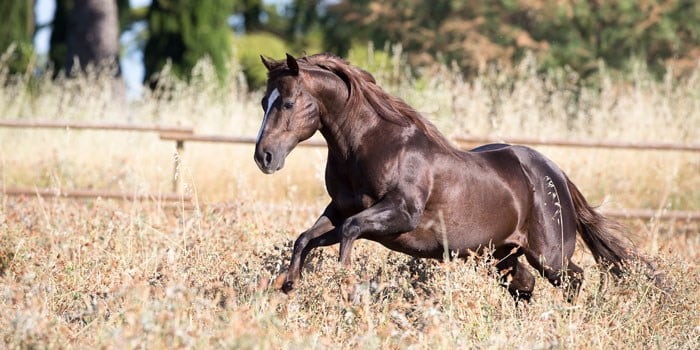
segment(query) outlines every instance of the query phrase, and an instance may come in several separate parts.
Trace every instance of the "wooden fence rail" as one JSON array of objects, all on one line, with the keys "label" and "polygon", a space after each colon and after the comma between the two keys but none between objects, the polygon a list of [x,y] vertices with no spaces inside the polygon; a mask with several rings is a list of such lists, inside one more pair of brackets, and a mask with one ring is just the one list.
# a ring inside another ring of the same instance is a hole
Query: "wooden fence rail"
[{"label": "wooden fence rail", "polygon": [[[201,134],[192,134],[168,133],[160,133],[161,140],[170,141],[190,141],[197,142],[220,143],[247,144],[255,145],[256,139],[252,137],[238,136],[209,135]],[[326,147],[326,143],[324,141],[316,140],[308,140],[300,143],[298,146],[309,147]]]},{"label": "wooden fence rail", "polygon": [[[214,143],[250,144],[256,144],[256,139],[251,137],[239,136],[210,135],[198,134],[187,134],[179,133],[165,132],[160,134],[160,139],[166,141],[176,141],[176,154],[182,155],[184,151],[184,142],[187,141]],[[175,160],[172,182],[172,186],[173,192],[181,192],[181,184],[179,174],[180,160],[180,156],[177,156]],[[325,147],[325,141],[308,140],[307,141],[300,143],[299,146],[310,147]]]},{"label": "wooden fence rail", "polygon": [[146,125],[141,125],[126,123],[104,123],[94,122],[72,121],[35,120],[21,120],[0,120],[0,127],[15,128],[43,128],[56,129],[97,130],[127,131],[140,132],[161,132],[185,134],[191,134],[195,131],[192,127],[176,126]]},{"label": "wooden fence rail", "polygon": [[[18,119],[20,120],[0,120],[0,127],[27,129],[51,129],[74,130],[91,130],[139,132],[168,133],[172,135],[192,135],[194,131],[193,127],[177,126],[166,126],[154,124],[149,125],[126,123],[115,123],[72,121],[34,120]],[[172,193],[142,194],[87,189],[65,190],[57,191],[53,189],[41,188],[37,189],[15,188],[6,188],[1,192],[6,195],[17,196],[34,196],[64,198],[96,198],[96,197],[127,200],[152,200],[168,202],[191,201],[191,197],[176,192]]]},{"label": "wooden fence rail", "polygon": [[[588,148],[599,148],[641,150],[678,151],[700,152],[700,143],[647,142],[602,141],[571,140],[565,139],[551,139],[516,137],[509,137],[505,138],[485,136],[473,136],[458,136],[453,138],[458,145],[471,145],[487,143],[502,142],[518,144],[569,147]],[[193,134],[184,134],[168,132],[164,132],[159,135],[162,140],[177,141],[184,141],[223,143],[250,144],[255,144],[256,139],[252,137]],[[325,147],[325,142],[314,140],[303,142],[299,146],[320,147]]]},{"label": "wooden fence rail", "polygon": [[486,143],[501,142],[516,144],[552,146],[587,148],[599,148],[618,149],[641,150],[678,151],[700,152],[700,143],[684,143],[662,142],[636,142],[614,141],[588,141],[582,140],[529,138],[525,137],[507,137],[503,138],[484,136],[476,136],[471,135],[467,136],[458,136],[453,139],[460,145],[466,144],[470,145]]},{"label": "wooden fence rail", "polygon": [[[250,137],[196,134],[192,127],[106,123],[60,121],[0,120],[0,127],[19,128],[43,128],[109,130],[118,131],[157,132],[162,141],[175,141],[177,154],[183,154],[185,142],[198,142],[244,144],[255,144],[255,138]],[[470,136],[455,136],[454,141],[461,146],[495,142],[505,142],[518,144],[588,148],[671,151],[692,152],[700,152],[700,143],[641,142],[591,141],[577,141],[565,139],[548,139],[517,137],[504,138],[485,136]],[[87,198],[98,197],[131,200],[160,200],[165,202],[192,201],[191,197],[181,194],[178,174],[180,157],[176,157],[173,178],[173,193],[159,194],[133,194],[118,192],[90,190],[62,190],[58,192],[51,189],[27,189],[7,188],[2,191],[5,195],[14,195],[71,198]],[[686,221],[700,221],[700,211],[686,211],[676,210],[672,211],[647,209],[607,209],[602,211],[607,215],[624,218],[659,219]],[[317,140],[308,140],[298,145],[306,147],[326,147],[325,142]]]},{"label": "wooden fence rail", "polygon": [[9,196],[23,196],[27,197],[36,196],[48,198],[102,198],[135,201],[144,201],[148,200],[152,201],[173,202],[189,202],[192,200],[191,196],[177,193],[133,193],[117,191],[98,190],[86,189],[67,189],[31,188],[19,188],[12,187],[2,189],[2,193]]},{"label": "wooden fence rail", "polygon": [[678,210],[665,210],[643,209],[617,209],[609,208],[607,209],[601,209],[602,213],[608,216],[619,218],[632,219],[661,219],[666,220],[689,221],[700,221],[700,211]]}]

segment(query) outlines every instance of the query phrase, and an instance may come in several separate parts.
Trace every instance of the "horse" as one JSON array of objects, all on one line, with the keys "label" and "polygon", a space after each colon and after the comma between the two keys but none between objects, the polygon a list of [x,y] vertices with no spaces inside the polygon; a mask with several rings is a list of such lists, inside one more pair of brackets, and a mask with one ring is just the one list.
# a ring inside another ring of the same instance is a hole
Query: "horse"
[{"label": "horse", "polygon": [[622,234],[621,226],[593,209],[576,186],[558,166],[534,149],[519,145],[489,144],[464,152],[451,145],[433,124],[402,100],[385,92],[371,74],[334,55],[323,53],[298,58],[288,55],[280,61],[260,56],[268,72],[266,91],[261,103],[264,114],[255,145],[254,160],[262,173],[271,174],[283,168],[286,156],[300,143],[319,131],[325,139],[328,148],[324,182],[331,201],[311,227],[299,235],[294,244],[290,263],[281,290],[289,293],[300,278],[305,260],[311,249],[340,243],[340,264],[350,268],[353,243],[359,238],[374,241],[392,250],[421,258],[443,259],[466,258],[476,251],[490,250],[502,284],[516,300],[530,301],[536,279],[519,258],[524,255],[527,262],[553,285],[563,289],[565,298],[570,301],[578,294],[583,278],[583,269],[571,261],[578,232],[598,264],[618,277],[625,272],[626,264],[642,257]]}]

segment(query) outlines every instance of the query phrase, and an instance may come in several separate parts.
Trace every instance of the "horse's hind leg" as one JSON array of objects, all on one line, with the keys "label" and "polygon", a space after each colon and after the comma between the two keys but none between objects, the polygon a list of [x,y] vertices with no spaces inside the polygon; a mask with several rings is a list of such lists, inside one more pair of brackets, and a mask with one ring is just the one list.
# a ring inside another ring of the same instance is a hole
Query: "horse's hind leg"
[{"label": "horse's hind leg", "polygon": [[570,254],[567,259],[562,260],[560,254],[553,254],[549,256],[542,254],[530,252],[526,252],[526,256],[529,263],[546,278],[553,285],[563,289],[567,301],[572,302],[578,294],[583,278],[583,270],[578,266],[569,260]]},{"label": "horse's hind leg", "polygon": [[579,291],[583,277],[583,270],[571,261],[575,245],[575,231],[568,231],[564,229],[558,224],[552,224],[546,223],[540,227],[530,226],[528,237],[529,243],[527,248],[523,249],[528,262],[553,285],[563,289],[566,298],[568,302],[572,302],[577,295]]},{"label": "horse's hind leg", "polygon": [[529,301],[531,298],[535,283],[535,277],[526,269],[528,268],[519,262],[518,258],[522,253],[522,249],[515,247],[504,247],[497,250],[493,253],[494,258],[498,259],[496,266],[500,275],[499,278],[502,286],[506,288],[516,301],[520,300]]},{"label": "horse's hind leg", "polygon": [[576,222],[575,211],[563,174],[552,169],[549,176],[535,177],[535,191],[533,195],[533,204],[528,222],[528,243],[524,251],[528,262],[554,285],[563,289],[567,301],[572,302],[578,293],[583,276],[583,270],[571,261],[576,241]]}]

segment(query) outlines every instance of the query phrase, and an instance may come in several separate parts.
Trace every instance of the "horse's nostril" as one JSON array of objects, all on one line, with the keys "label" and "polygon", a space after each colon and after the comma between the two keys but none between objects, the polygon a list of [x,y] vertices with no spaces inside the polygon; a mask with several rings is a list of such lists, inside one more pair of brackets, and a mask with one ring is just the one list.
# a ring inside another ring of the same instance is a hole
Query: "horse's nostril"
[{"label": "horse's nostril", "polygon": [[272,161],[272,154],[269,152],[265,152],[264,160],[264,164],[263,165],[267,167]]}]

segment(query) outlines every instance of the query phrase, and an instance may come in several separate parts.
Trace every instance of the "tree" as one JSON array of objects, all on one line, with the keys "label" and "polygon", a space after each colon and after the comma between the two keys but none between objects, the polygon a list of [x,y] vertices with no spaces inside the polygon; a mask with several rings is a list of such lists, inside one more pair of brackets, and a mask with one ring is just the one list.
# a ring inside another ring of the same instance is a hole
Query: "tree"
[{"label": "tree", "polygon": [[11,46],[15,48],[9,59],[8,65],[11,73],[25,72],[29,66],[33,56],[32,38],[34,33],[34,24],[33,1],[29,0],[0,0],[0,13],[3,13],[3,19],[0,23],[0,55],[3,55]]},{"label": "tree", "polygon": [[680,63],[689,59],[695,66],[699,53],[697,48],[700,43],[700,4],[692,0],[652,0],[641,3],[631,0],[622,0],[611,2],[588,1],[554,4],[532,12],[536,16],[548,19],[528,29],[536,40],[551,43],[551,49],[547,51],[543,58],[551,66],[569,65],[584,76],[597,69],[596,60],[601,59],[610,67],[623,70],[628,66],[630,58],[638,58],[645,62],[652,71],[663,74],[668,63]]},{"label": "tree", "polygon": [[412,65],[428,65],[436,62],[440,56],[445,61],[455,61],[467,71],[472,71],[485,63],[509,58],[509,50],[494,43],[492,37],[498,37],[502,35],[500,26],[493,30],[488,14],[492,4],[488,2],[460,2],[448,0],[366,0],[356,1],[342,0],[326,7],[325,14],[321,19],[326,33],[325,49],[344,56],[353,44],[364,44],[368,41],[372,41],[376,47],[383,47],[387,43],[401,43]]},{"label": "tree", "polygon": [[117,4],[115,0],[77,0],[71,12],[70,19],[70,30],[67,37],[68,53],[68,61],[66,67],[66,72],[71,72],[76,62],[83,71],[91,64],[98,66],[118,64],[119,60],[119,29]]},{"label": "tree", "polygon": [[68,59],[67,38],[69,29],[68,26],[70,12],[73,5],[73,0],[56,0],[56,7],[52,26],[52,30],[50,40],[49,60],[54,69],[54,77],[58,74],[60,69],[66,69]]},{"label": "tree", "polygon": [[154,74],[160,71],[169,60],[172,65],[172,71],[182,79],[187,79],[196,63],[204,57],[209,57],[214,65],[217,74],[220,78],[224,77],[227,60],[231,51],[230,40],[231,33],[227,21],[233,10],[233,4],[231,0],[153,0],[147,16],[149,35],[144,51],[145,79],[155,86]]},{"label": "tree", "polygon": [[119,14],[116,0],[57,0],[52,35],[50,40],[51,46],[49,56],[55,67],[65,69],[67,75],[75,71],[74,64],[78,64],[78,68],[84,71],[88,66],[103,67],[117,67],[115,74],[119,75]]},{"label": "tree", "polygon": [[[603,1],[594,0],[580,1],[533,0],[529,1],[499,0],[492,1],[410,0],[338,0],[325,6],[319,20],[323,24],[325,35],[325,49],[344,56],[352,45],[373,41],[376,47],[383,47],[385,42],[401,43],[412,65],[430,64],[441,58],[444,63],[455,62],[468,74],[473,73],[487,64],[497,62],[508,65],[522,57],[526,51],[534,52],[544,70],[568,66],[584,77],[598,70],[598,60],[603,60],[611,68],[627,70],[631,58],[641,59],[654,71],[662,74],[669,63],[682,67],[695,67],[700,54],[700,2],[691,0],[652,0],[641,2],[633,0]],[[318,3],[311,0],[294,1],[295,7],[304,8],[298,4]]]},{"label": "tree", "polygon": [[261,19],[261,16],[264,12],[263,7],[262,0],[240,0],[236,2],[235,10],[242,15],[244,22],[245,30],[248,32],[252,32],[260,30],[263,26]]},{"label": "tree", "polygon": [[319,9],[323,4],[323,0],[293,0],[286,10],[288,17],[288,27],[285,36],[290,39],[303,45],[308,44],[307,36],[314,31],[320,31],[319,25],[322,20],[322,13]]}]

